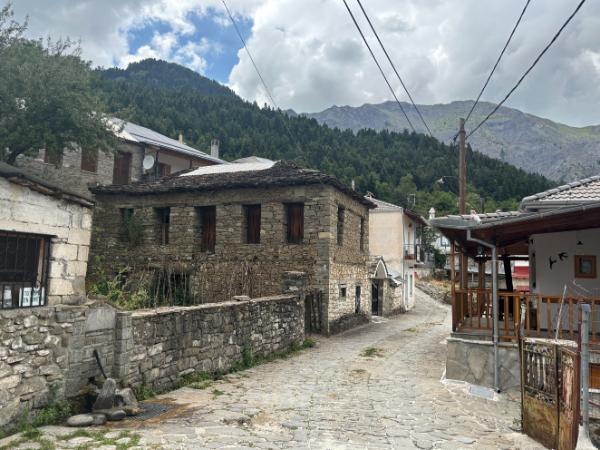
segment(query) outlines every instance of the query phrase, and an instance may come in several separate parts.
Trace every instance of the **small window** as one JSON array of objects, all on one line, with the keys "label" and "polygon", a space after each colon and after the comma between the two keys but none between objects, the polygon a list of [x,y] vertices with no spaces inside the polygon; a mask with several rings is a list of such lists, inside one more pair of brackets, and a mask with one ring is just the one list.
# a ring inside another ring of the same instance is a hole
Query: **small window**
[{"label": "small window", "polygon": [[596,256],[592,255],[575,255],[575,278],[596,278]]},{"label": "small window", "polygon": [[120,208],[121,222],[121,234],[120,232],[121,241],[126,242],[130,241],[130,227],[134,213],[134,208]]},{"label": "small window", "polygon": [[346,299],[347,295],[347,286],[344,284],[343,284],[339,286],[339,295],[340,299]]},{"label": "small window", "polygon": [[246,205],[243,207],[244,217],[244,227],[245,243],[250,244],[260,244],[261,216],[261,205]]},{"label": "small window", "polygon": [[170,207],[165,207],[163,208],[157,208],[155,209],[158,221],[158,233],[157,237],[160,244],[165,245],[169,244],[170,220]]},{"label": "small window", "polygon": [[365,251],[365,218],[361,218],[360,221],[360,251],[363,252]]},{"label": "small window", "polygon": [[337,243],[339,246],[343,245],[344,224],[345,216],[345,208],[342,206],[338,206],[337,215]]},{"label": "small window", "polygon": [[45,163],[54,165],[57,167],[61,167],[62,165],[62,161],[63,157],[62,153],[54,151],[48,151],[46,148],[44,156],[44,161]]},{"label": "small window", "polygon": [[97,172],[98,154],[98,150],[82,150],[81,165],[81,170],[89,172],[95,173]]},{"label": "small window", "polygon": [[286,229],[287,242],[291,244],[302,244],[304,237],[304,203],[291,203],[286,205],[286,218],[287,222]]},{"label": "small window", "polygon": [[160,178],[171,175],[171,166],[167,164],[163,163],[157,163],[156,166],[156,178]]},{"label": "small window", "polygon": [[200,246],[201,252],[213,253],[215,252],[216,236],[216,206],[205,206],[197,208],[200,237]]}]

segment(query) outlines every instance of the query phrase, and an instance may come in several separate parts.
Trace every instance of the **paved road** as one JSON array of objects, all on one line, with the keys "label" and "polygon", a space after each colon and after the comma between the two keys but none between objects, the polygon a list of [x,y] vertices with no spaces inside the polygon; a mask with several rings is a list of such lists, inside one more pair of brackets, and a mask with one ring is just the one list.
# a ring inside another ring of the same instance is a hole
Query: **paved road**
[{"label": "paved road", "polygon": [[[498,402],[467,395],[463,384],[441,383],[445,360],[444,340],[449,330],[449,309],[419,292],[416,309],[409,313],[376,323],[327,339],[321,339],[318,346],[292,358],[263,365],[228,377],[203,390],[185,388],[163,395],[164,400],[177,405],[169,417],[144,423],[132,431],[141,437],[140,444],[144,447],[175,449],[204,448],[390,449],[429,448],[455,449],[540,448],[534,442],[511,429],[515,418],[519,417],[519,404],[502,397]],[[363,356],[369,347],[373,356]]]}]

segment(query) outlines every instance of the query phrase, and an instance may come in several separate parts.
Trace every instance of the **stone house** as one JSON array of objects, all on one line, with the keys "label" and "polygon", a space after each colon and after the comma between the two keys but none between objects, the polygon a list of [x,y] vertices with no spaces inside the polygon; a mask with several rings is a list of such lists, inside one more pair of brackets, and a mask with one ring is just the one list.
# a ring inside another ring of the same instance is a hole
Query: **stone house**
[{"label": "stone house", "polygon": [[[375,205],[331,176],[312,170],[302,169],[289,162],[261,160],[200,168],[158,181],[95,187],[91,189],[97,201],[94,217],[95,226],[92,247],[93,265],[89,271],[113,271],[123,267],[132,287],[143,285],[158,304],[194,304],[225,301],[240,295],[254,297],[281,293],[282,274],[289,271],[301,271],[307,274],[308,299],[315,302],[308,307],[313,319],[307,322],[307,331],[318,331],[329,334],[367,320],[371,313],[368,266],[369,244],[369,211]],[[132,234],[131,223],[135,223],[136,232]]]},{"label": "stone house", "polygon": [[[402,309],[407,312],[415,305],[415,283],[419,270],[424,267],[429,257],[425,247],[422,243],[423,228],[428,224],[420,215],[412,211],[394,204],[380,200],[368,194],[367,198],[378,207],[370,211],[369,223],[370,227],[369,244],[371,255],[383,257],[388,271],[393,274],[393,278],[401,280],[403,287],[402,297],[403,297]],[[383,309],[390,310],[387,306],[382,306]]]},{"label": "stone house", "polygon": [[84,197],[90,197],[89,186],[100,184],[127,184],[138,181],[155,179],[190,168],[225,163],[219,157],[219,142],[213,141],[210,155],[185,144],[181,135],[179,140],[172,139],[157,132],[133,123],[112,119],[120,143],[114,152],[105,153],[88,149],[66,150],[62,156],[57,157],[41,149],[35,157],[18,156],[16,165],[25,169],[30,173],[61,186]]},{"label": "stone house", "polygon": [[379,256],[371,257],[370,266],[371,290],[371,299],[372,315],[387,316],[407,311],[403,297],[403,284],[401,274],[390,270],[387,265],[383,257]]}]

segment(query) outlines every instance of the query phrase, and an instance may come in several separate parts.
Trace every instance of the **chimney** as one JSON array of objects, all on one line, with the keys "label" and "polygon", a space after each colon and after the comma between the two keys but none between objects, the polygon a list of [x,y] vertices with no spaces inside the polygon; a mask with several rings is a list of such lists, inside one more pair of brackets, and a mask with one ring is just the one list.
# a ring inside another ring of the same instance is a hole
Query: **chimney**
[{"label": "chimney", "polygon": [[179,143],[183,144],[184,143],[183,139],[183,135],[180,131],[179,136]]},{"label": "chimney", "polygon": [[214,139],[211,141],[210,150],[210,155],[215,158],[219,158],[219,147],[220,143],[218,139]]},{"label": "chimney", "polygon": [[429,220],[435,219],[436,211],[434,207],[431,207],[429,211]]}]

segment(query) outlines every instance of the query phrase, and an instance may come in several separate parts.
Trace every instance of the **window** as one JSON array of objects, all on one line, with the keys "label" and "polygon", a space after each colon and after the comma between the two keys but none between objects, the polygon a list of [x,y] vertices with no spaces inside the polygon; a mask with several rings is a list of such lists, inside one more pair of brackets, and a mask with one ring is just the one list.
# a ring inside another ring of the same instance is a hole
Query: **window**
[{"label": "window", "polygon": [[344,224],[345,208],[342,206],[338,206],[337,215],[337,243],[339,246],[343,245]]},{"label": "window", "polygon": [[19,233],[12,233],[0,232],[0,309],[42,306],[46,304],[46,288],[49,260],[50,241],[48,237]]},{"label": "window", "polygon": [[167,164],[163,163],[157,163],[156,166],[156,178],[161,178],[167,176],[171,174],[171,166]]},{"label": "window", "polygon": [[81,166],[81,170],[89,172],[95,173],[97,172],[98,154],[98,150],[82,150]]},{"label": "window", "polygon": [[121,234],[120,232],[121,241],[125,242],[129,242],[131,239],[131,229],[132,221],[134,214],[134,208],[120,208],[121,222]]},{"label": "window", "polygon": [[168,206],[163,208],[157,208],[155,209],[158,221],[158,242],[163,245],[169,244],[170,220],[170,209]]},{"label": "window", "polygon": [[592,255],[575,255],[575,278],[596,278],[597,275],[596,270],[596,256]]},{"label": "window", "polygon": [[343,284],[339,286],[339,295],[340,299],[346,299],[347,295],[347,286],[344,284]]},{"label": "window", "polygon": [[365,219],[361,217],[360,222],[360,251],[363,252],[365,251]]},{"label": "window", "polygon": [[244,219],[244,227],[245,243],[250,244],[260,244],[261,216],[261,205],[246,205],[243,207]]},{"label": "window", "polygon": [[304,237],[304,203],[291,203],[286,205],[286,232],[287,242],[291,244],[302,244]]},{"label": "window", "polygon": [[216,236],[216,206],[205,206],[197,208],[197,211],[199,220],[200,236],[200,247],[202,252],[213,253],[215,252]]},{"label": "window", "polygon": [[46,148],[44,156],[44,162],[46,163],[55,165],[57,167],[61,167],[62,165],[62,153],[57,152],[53,151],[48,151]]},{"label": "window", "polygon": [[122,152],[117,152],[114,158],[113,177],[113,184],[118,185],[125,185],[130,183],[130,172],[132,155],[130,153]]}]

